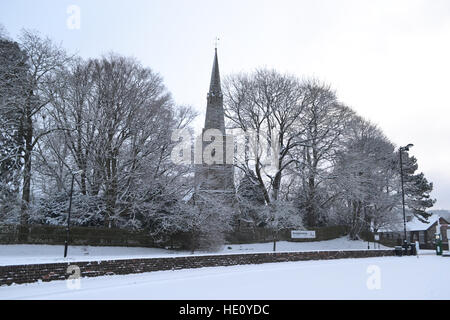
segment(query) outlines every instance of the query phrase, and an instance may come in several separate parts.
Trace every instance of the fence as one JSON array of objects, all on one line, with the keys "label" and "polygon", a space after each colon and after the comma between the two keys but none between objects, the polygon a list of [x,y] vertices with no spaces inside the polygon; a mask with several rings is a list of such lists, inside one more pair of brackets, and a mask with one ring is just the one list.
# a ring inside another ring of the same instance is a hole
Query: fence
[{"label": "fence", "polygon": [[[302,242],[321,241],[335,239],[343,236],[348,234],[348,227],[344,226],[329,226],[325,227],[313,228],[308,229],[316,232],[316,238],[312,239],[291,239],[291,230],[293,229],[288,229],[280,231],[277,236],[278,240],[285,241]],[[271,231],[264,228],[254,228],[244,227],[239,230],[229,233],[226,239],[231,243],[237,243],[235,244],[254,242],[265,242],[273,240],[273,234]]]}]

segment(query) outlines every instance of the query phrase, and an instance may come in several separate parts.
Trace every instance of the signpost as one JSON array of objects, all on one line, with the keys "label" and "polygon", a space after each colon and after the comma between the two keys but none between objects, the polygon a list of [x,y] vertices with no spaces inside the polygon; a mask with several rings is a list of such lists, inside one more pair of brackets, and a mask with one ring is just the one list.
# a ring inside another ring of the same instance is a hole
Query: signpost
[{"label": "signpost", "polygon": [[294,239],[312,239],[316,238],[316,236],[315,231],[296,230],[292,230],[291,233],[291,238]]}]

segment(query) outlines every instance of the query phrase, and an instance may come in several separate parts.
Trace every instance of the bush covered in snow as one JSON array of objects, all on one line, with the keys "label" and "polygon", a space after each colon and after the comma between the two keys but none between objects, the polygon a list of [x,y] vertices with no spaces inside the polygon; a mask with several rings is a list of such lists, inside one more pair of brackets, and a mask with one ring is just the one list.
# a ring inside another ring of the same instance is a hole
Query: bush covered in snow
[{"label": "bush covered in snow", "polygon": [[[69,195],[66,193],[60,193],[47,198],[40,198],[33,207],[30,216],[30,223],[50,225],[66,225],[67,221],[69,204]],[[104,203],[100,197],[90,196],[80,194],[76,194],[72,196],[71,219],[70,224],[80,226],[99,226],[103,224],[103,219]]]}]

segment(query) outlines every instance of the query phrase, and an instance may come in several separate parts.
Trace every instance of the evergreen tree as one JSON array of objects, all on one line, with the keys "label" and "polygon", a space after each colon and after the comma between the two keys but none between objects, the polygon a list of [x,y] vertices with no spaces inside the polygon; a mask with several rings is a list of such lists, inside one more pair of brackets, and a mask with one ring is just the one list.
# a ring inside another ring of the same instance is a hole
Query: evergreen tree
[{"label": "evergreen tree", "polygon": [[10,223],[10,217],[6,217],[10,212],[15,209],[16,199],[20,186],[20,174],[22,166],[21,155],[24,145],[21,135],[21,116],[20,109],[24,102],[25,98],[24,86],[26,75],[26,56],[17,43],[4,39],[0,39],[0,207],[3,217],[0,217],[3,221],[7,218]]},{"label": "evergreen tree", "polygon": [[425,209],[431,208],[437,200],[431,198],[430,194],[433,189],[433,184],[426,179],[423,173],[415,173],[418,169],[417,159],[413,156],[410,157],[407,152],[402,152],[403,168],[403,172],[405,196],[406,205],[410,208],[414,215],[421,220],[426,220],[431,214],[427,213]]},{"label": "evergreen tree", "polygon": [[263,191],[253,171],[248,171],[244,176],[240,182],[239,186],[237,189],[237,196],[239,205],[240,213],[239,219],[252,223],[255,227],[262,223],[262,216],[260,212],[265,205],[265,200]]}]

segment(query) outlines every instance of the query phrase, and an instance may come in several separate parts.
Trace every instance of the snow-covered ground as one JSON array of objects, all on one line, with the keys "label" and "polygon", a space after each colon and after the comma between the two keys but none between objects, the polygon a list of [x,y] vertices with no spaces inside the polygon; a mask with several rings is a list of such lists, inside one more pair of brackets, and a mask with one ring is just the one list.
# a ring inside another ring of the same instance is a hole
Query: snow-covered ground
[{"label": "snow-covered ground", "polygon": [[234,299],[238,300],[249,299],[261,300],[266,299],[284,300],[295,299],[450,299],[450,258],[428,255],[418,257],[388,257],[276,263],[265,264],[166,271],[120,276],[106,276],[94,278],[81,278],[79,289],[69,289],[66,281],[55,281],[47,283],[38,283],[0,287],[0,299],[174,299]]},{"label": "snow-covered ground", "polygon": [[[354,241],[350,240],[346,237],[341,237],[333,240],[309,242],[293,242],[283,241],[277,242],[276,247],[277,251],[303,251],[326,250],[351,250],[368,249],[368,242],[358,240]],[[269,242],[267,243],[259,243],[235,245],[228,245],[223,247],[222,252],[244,253],[247,252],[271,252],[273,249],[273,242]],[[384,249],[388,247],[376,244],[376,248]],[[374,249],[374,243],[369,243],[370,249]]]},{"label": "snow-covered ground", "polygon": [[[46,245],[0,245],[0,265],[11,265],[45,263],[51,263],[69,261],[89,261],[121,259],[161,257],[191,255],[191,253],[186,251],[178,251],[153,248],[127,247],[104,247],[82,246],[69,246],[68,254],[68,258],[63,259],[64,246]],[[308,242],[291,242],[283,241],[277,242],[277,251],[301,251],[324,250],[344,250],[367,249],[367,242],[361,241],[350,241],[345,237],[326,241]],[[272,252],[273,248],[273,242],[261,243],[234,245],[225,245],[220,251],[212,254],[237,253]],[[198,252],[195,254],[211,254],[213,253]],[[374,244],[370,242],[370,248],[374,249]]]}]

